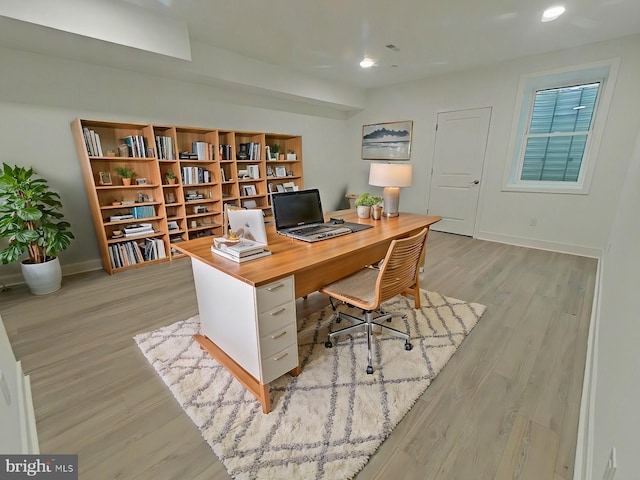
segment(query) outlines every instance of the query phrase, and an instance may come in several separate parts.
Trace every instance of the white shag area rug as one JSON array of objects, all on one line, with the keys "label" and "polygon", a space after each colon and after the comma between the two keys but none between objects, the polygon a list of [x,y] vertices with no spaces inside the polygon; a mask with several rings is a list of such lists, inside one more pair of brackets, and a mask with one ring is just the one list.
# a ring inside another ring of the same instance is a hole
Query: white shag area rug
[{"label": "white shag area rug", "polygon": [[412,299],[399,296],[383,304],[384,311],[407,313],[407,320],[393,318],[391,325],[401,330],[410,329],[413,350],[405,351],[403,340],[387,335],[376,335],[373,347],[374,374],[368,376],[365,371],[367,363],[366,340],[364,333],[337,337],[332,349],[324,346],[329,329],[339,329],[343,324],[330,323],[331,311],[330,306],[298,322],[299,359],[302,371],[298,378],[285,375],[270,384],[272,411],[264,415],[260,403],[236,380],[192,339],[200,327],[198,316],[135,337],[138,346],[234,479],[349,479],[355,476],[442,369],[483,314],[486,306],[466,302],[422,290],[422,309],[414,310]]}]

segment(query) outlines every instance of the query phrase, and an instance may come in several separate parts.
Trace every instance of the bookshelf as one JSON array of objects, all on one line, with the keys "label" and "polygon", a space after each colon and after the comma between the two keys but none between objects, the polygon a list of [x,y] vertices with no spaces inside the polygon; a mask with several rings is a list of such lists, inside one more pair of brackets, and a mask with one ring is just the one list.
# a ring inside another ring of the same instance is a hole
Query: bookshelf
[{"label": "bookshelf", "polygon": [[[263,210],[266,223],[272,221],[270,193],[292,188],[303,189],[302,154],[301,136],[166,125],[155,125],[76,119],[71,125],[104,269],[110,274],[182,256],[171,244],[206,236],[222,236],[223,211],[226,204]],[[125,185],[116,172],[117,167],[128,167],[134,170],[132,185]],[[279,146],[281,160],[268,155],[275,144]]]}]

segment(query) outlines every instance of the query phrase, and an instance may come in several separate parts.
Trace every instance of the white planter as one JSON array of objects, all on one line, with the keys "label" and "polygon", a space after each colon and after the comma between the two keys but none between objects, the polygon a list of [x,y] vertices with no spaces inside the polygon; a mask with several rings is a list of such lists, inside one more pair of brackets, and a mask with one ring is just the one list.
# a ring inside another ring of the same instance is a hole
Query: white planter
[{"label": "white planter", "polygon": [[62,273],[58,257],[44,263],[37,264],[25,263],[21,263],[22,274],[26,282],[30,289],[32,294],[37,295],[42,295],[54,292],[61,288]]},{"label": "white planter", "polygon": [[365,219],[370,217],[371,211],[371,207],[369,206],[357,206],[356,209],[358,218],[362,218]]}]

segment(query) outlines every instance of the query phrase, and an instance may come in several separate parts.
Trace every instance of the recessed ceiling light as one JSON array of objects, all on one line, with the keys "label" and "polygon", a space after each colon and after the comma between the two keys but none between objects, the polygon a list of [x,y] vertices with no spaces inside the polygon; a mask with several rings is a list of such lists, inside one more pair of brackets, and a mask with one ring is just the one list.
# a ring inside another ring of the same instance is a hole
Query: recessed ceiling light
[{"label": "recessed ceiling light", "polygon": [[556,19],[563,14],[566,10],[564,6],[559,5],[555,6],[549,8],[544,11],[541,20],[543,22],[547,22],[552,21]]},{"label": "recessed ceiling light", "polygon": [[372,67],[375,63],[372,59],[366,57],[360,62],[360,66],[363,68],[368,68]]}]

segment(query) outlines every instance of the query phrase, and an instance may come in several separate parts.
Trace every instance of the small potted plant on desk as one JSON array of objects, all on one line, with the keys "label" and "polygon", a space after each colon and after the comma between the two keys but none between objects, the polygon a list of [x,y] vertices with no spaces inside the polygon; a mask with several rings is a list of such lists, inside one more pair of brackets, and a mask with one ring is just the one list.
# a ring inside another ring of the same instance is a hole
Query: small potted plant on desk
[{"label": "small potted plant on desk", "polygon": [[131,185],[132,179],[134,175],[135,172],[129,167],[124,166],[126,167],[116,167],[115,170],[118,175],[122,177],[122,181],[123,185]]},{"label": "small potted plant on desk", "polygon": [[378,196],[374,196],[367,193],[362,193],[355,201],[356,210],[359,218],[369,218],[371,214],[371,209],[374,205],[378,205],[382,202],[382,198]]},{"label": "small potted plant on desk", "polygon": [[0,252],[0,259],[3,264],[15,262],[26,252],[30,257],[21,261],[21,271],[32,294],[39,295],[51,293],[61,288],[62,273],[57,255],[68,247],[74,236],[70,230],[70,224],[63,220],[63,215],[59,211],[62,207],[59,194],[50,190],[46,180],[41,178],[35,178],[36,173],[32,168],[5,165],[0,171],[0,238],[8,238],[8,244]]}]

